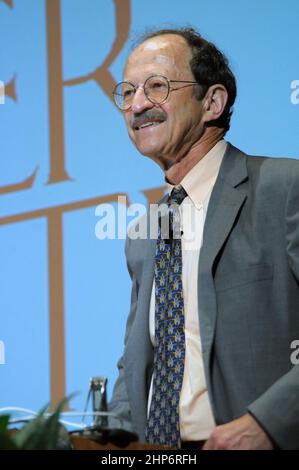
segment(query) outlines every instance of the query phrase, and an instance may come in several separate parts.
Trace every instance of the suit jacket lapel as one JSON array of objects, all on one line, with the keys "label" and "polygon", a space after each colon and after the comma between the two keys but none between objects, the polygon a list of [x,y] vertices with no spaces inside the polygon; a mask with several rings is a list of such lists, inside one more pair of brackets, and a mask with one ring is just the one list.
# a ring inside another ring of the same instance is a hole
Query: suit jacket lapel
[{"label": "suit jacket lapel", "polygon": [[241,152],[229,143],[210,199],[204,228],[203,241],[199,262],[198,285],[198,294],[199,316],[200,327],[205,368],[207,381],[209,387],[209,367],[211,356],[211,352],[214,336],[217,311],[215,290],[214,286],[213,269],[216,258],[232,229],[237,216],[246,200],[247,194],[241,183],[248,179],[246,161],[246,155]]}]

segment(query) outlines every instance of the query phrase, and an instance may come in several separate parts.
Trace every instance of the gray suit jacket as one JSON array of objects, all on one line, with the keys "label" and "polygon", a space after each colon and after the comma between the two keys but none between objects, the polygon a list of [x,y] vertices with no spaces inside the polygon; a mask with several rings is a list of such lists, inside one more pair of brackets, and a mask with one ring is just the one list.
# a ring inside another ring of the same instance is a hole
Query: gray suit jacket
[{"label": "gray suit jacket", "polygon": [[[229,144],[212,193],[205,222],[203,244],[199,260],[198,285],[199,320],[207,385],[216,423],[223,424],[239,417],[249,411],[269,434],[279,447],[286,449],[299,448],[299,368],[291,363],[291,342],[299,337],[299,164],[298,160],[255,157],[248,156]],[[126,246],[127,262],[133,285],[132,289],[131,308],[127,323],[124,353],[118,364],[119,376],[114,389],[110,410],[122,416],[128,428],[136,431],[140,439],[144,440],[148,394],[153,365],[153,350],[149,335],[149,305],[153,279],[155,240],[128,240]]]}]

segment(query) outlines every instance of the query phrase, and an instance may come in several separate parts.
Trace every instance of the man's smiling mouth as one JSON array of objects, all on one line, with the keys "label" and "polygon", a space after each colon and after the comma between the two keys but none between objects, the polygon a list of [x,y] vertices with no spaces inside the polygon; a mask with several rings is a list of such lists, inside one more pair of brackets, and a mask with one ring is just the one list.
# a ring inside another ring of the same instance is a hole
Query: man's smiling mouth
[{"label": "man's smiling mouth", "polygon": [[134,126],[134,130],[138,130],[137,131],[144,128],[149,127],[161,125],[160,124],[165,121],[148,121],[150,122],[146,122],[137,126]]},{"label": "man's smiling mouth", "polygon": [[139,114],[136,114],[132,117],[131,122],[131,126],[134,131],[139,131],[143,129],[152,127],[156,127],[163,123],[163,122],[167,120],[167,116],[166,113],[161,110],[148,110],[144,112]]}]

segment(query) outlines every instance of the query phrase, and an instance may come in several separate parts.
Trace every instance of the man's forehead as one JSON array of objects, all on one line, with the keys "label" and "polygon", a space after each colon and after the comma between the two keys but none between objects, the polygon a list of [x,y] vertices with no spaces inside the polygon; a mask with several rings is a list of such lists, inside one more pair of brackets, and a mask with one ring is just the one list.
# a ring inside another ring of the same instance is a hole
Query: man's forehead
[{"label": "man's forehead", "polygon": [[140,48],[144,50],[144,51],[151,50],[167,49],[172,47],[176,48],[177,47],[188,47],[186,40],[182,36],[175,34],[161,34],[163,35],[153,37],[146,40],[137,47],[136,49]]},{"label": "man's forehead", "polygon": [[133,51],[129,57],[126,65],[126,69],[140,65],[152,65],[150,64],[164,65],[172,67],[188,65],[191,57],[191,53],[185,40],[180,36],[172,34],[167,34],[148,39],[142,43]]},{"label": "man's forehead", "polygon": [[126,67],[135,66],[142,64],[145,65],[155,63],[163,65],[171,65],[175,66],[176,62],[175,59],[176,58],[171,55],[166,53],[161,52],[155,52],[143,54],[135,54],[134,56],[130,56],[127,62]]}]

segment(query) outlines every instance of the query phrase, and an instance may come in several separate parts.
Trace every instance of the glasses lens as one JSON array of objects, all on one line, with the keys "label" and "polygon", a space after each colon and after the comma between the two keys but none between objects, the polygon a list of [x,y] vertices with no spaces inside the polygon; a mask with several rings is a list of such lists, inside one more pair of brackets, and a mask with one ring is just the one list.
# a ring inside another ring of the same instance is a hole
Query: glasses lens
[{"label": "glasses lens", "polygon": [[135,91],[135,89],[133,85],[127,82],[122,82],[118,84],[117,84],[115,88],[113,93],[116,105],[121,109],[124,110],[128,109],[131,106],[133,98]]},{"label": "glasses lens", "polygon": [[144,86],[144,91],[147,97],[151,102],[156,103],[161,103],[167,99],[169,92],[169,87],[167,79],[165,77],[157,75],[158,76],[153,76],[148,78],[145,83]]}]

